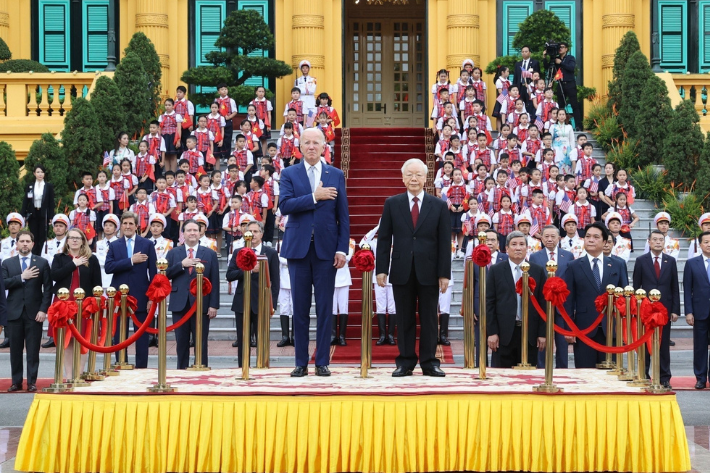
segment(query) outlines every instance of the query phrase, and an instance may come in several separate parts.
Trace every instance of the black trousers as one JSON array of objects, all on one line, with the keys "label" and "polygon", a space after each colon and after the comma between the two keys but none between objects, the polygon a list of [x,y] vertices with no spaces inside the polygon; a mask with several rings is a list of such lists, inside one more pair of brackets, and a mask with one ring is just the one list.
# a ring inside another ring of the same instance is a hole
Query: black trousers
[{"label": "black trousers", "polygon": [[[186,323],[174,330],[176,342],[177,365],[177,369],[185,369],[189,366],[190,348],[190,334],[196,341],[196,322],[198,315],[194,314]],[[208,367],[208,342],[209,324],[210,320],[206,313],[202,315],[202,364]],[[189,309],[189,306],[182,311],[172,313],[172,323],[174,324],[180,321]]]},{"label": "black trousers", "polygon": [[[399,353],[395,361],[397,366],[409,370],[414,369],[418,360],[422,369],[430,369],[434,367],[438,367],[440,363],[436,356],[438,324],[437,310],[439,285],[423,285],[418,281],[413,263],[407,284],[401,285],[393,285],[393,294],[397,310],[396,319],[398,330],[397,342]],[[416,352],[416,321],[417,303],[419,309],[420,335],[419,358]]]},{"label": "black trousers", "polygon": [[38,374],[39,360],[39,354],[42,335],[42,323],[34,321],[34,316],[30,316],[24,308],[21,315],[18,319],[12,320],[8,320],[8,328],[12,328],[9,333],[10,348],[11,375],[13,384],[21,384],[23,380],[23,351],[26,347],[27,365],[27,384],[36,384]]},{"label": "black trousers", "polygon": [[568,103],[571,106],[573,111],[574,125],[574,130],[581,130],[583,126],[582,119],[581,109],[577,99],[577,88],[576,81],[560,81],[558,84],[557,99],[560,109],[564,109]]},{"label": "black trousers", "polygon": [[[497,350],[492,353],[491,360],[491,366],[495,368],[511,368],[521,362],[522,358],[521,337],[521,326],[516,325],[514,329],[512,338],[507,345],[500,344]],[[528,356],[527,362],[536,367],[538,352],[535,339],[535,344],[531,344],[529,339],[528,344]]]},{"label": "black trousers", "polygon": [[275,221],[275,218],[273,209],[268,209],[266,218],[264,224],[264,232],[263,241],[271,243],[273,241]]},{"label": "black trousers", "polygon": [[[219,147],[218,156],[215,157],[226,161],[231,153],[231,147],[233,132],[233,124],[232,120],[226,120],[226,124],[224,128],[223,145]],[[249,183],[247,180],[247,187]]]},{"label": "black trousers", "polygon": [[32,250],[32,253],[38,256],[40,255],[43,247],[47,239],[47,232],[48,224],[46,218],[46,213],[40,210],[33,209],[31,214],[27,220],[27,225],[34,237],[35,244]]},{"label": "black trousers", "polygon": [[693,369],[697,381],[703,382],[707,382],[708,376],[708,370],[710,365],[708,353],[708,334],[710,330],[710,317],[700,321],[696,318],[693,327]]},{"label": "black trousers", "polygon": [[[242,355],[243,328],[243,312],[235,312],[236,324],[237,335],[238,351],[238,367],[242,367],[243,358]],[[250,319],[250,326],[258,327],[258,320],[257,313],[252,311]],[[257,343],[258,341],[258,328],[256,331]],[[246,341],[249,343],[249,340]]]}]

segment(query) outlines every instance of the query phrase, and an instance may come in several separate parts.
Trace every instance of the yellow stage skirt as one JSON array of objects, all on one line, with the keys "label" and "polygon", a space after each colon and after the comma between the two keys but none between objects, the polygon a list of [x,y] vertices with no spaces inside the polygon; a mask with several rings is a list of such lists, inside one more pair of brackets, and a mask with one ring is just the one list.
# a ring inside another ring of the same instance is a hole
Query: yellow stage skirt
[{"label": "yellow stage skirt", "polygon": [[47,472],[293,472],[522,471],[559,472],[584,471],[683,472],[691,469],[686,436],[675,395],[537,395],[533,394],[386,396],[210,396],[196,395],[134,396],[37,394],[30,409],[18,449],[15,470]]}]

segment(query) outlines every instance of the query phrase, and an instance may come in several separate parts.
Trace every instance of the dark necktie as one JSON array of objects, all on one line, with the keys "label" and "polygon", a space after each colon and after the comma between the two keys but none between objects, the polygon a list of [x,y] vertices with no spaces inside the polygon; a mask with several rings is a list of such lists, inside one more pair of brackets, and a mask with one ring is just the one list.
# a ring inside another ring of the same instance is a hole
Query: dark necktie
[{"label": "dark necktie", "polygon": [[11,247],[14,247],[16,242],[14,241],[16,240],[11,240]]},{"label": "dark necktie", "polygon": [[419,215],[419,208],[418,203],[419,199],[415,196],[412,200],[413,201],[413,205],[411,211],[413,226],[416,228],[417,223]]},{"label": "dark necktie", "polygon": [[22,271],[24,272],[27,268],[27,257],[23,257],[22,260]]},{"label": "dark necktie", "polygon": [[660,267],[659,258],[657,255],[656,257],[654,257],[655,261],[654,263],[654,267],[657,279],[660,279]]},{"label": "dark necktie", "polygon": [[56,244],[57,250],[59,247],[61,242],[59,241],[57,241]]},{"label": "dark necktie", "polygon": [[569,238],[569,248],[571,249],[573,245],[573,239],[571,238]]},{"label": "dark necktie", "polygon": [[[193,249],[191,248],[187,251],[189,251],[189,258],[194,258],[194,256]],[[189,274],[192,274],[193,272],[193,266],[190,266],[189,269]]]},{"label": "dark necktie", "polygon": [[157,246],[157,240],[153,240],[154,247],[155,246]]},{"label": "dark necktie", "polygon": [[593,258],[593,268],[592,270],[593,274],[597,287],[598,290],[602,289],[601,288],[601,280],[599,268],[598,264],[599,260],[598,258]]}]

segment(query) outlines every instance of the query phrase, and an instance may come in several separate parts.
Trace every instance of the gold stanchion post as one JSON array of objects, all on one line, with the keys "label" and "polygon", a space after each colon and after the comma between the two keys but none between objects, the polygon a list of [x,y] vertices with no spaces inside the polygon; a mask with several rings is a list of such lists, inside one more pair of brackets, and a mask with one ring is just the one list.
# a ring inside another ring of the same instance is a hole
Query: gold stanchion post
[{"label": "gold stanchion post", "polygon": [[[55,367],[54,382],[48,387],[41,390],[46,393],[61,393],[74,391],[71,385],[64,382],[63,371],[64,341],[66,328],[55,328],[55,343],[57,348],[56,350]],[[65,288],[60,288],[57,292],[57,298],[65,302],[69,297],[69,290]]]},{"label": "gold stanchion post", "polygon": [[[250,327],[251,305],[251,277],[252,271],[244,271],[243,282],[243,322],[242,327],[243,327],[241,343],[242,357],[242,380],[249,380],[250,360]],[[251,243],[253,236],[252,232],[246,231],[243,236],[245,241],[245,248],[251,248]]]},{"label": "gold stanchion post", "polygon": [[194,357],[194,364],[186,369],[190,371],[206,371],[211,369],[202,363],[202,355],[203,322],[203,283],[205,266],[201,263],[197,263],[195,266],[197,286],[196,295],[196,308],[195,315],[196,319]]},{"label": "gold stanchion post", "polygon": [[[634,290],[632,286],[626,286],[624,289],[626,315],[626,319],[627,345],[632,343],[632,333],[631,298],[634,294]],[[618,379],[621,381],[632,381],[635,376],[635,372],[636,368],[633,351],[629,351],[627,354],[627,364],[628,368],[625,373],[619,374]],[[623,336],[621,331],[624,328],[620,327],[617,336],[622,339],[622,347],[623,345]],[[623,354],[619,355],[623,358]]]},{"label": "gold stanchion post", "polygon": [[[554,354],[554,331],[555,309],[551,301],[547,301],[546,308],[546,314],[547,318],[546,325],[546,341],[545,364],[545,382],[540,385],[534,386],[533,390],[537,392],[554,393],[563,392],[563,389],[553,384]],[[548,261],[546,265],[548,279],[554,277],[557,270],[557,263],[554,261]]]},{"label": "gold stanchion post", "polygon": [[474,310],[475,297],[474,276],[474,263],[470,257],[465,260],[466,269],[465,273],[466,281],[466,287],[463,298],[464,338],[464,369],[475,369],[475,324],[474,319],[475,315]]},{"label": "gold stanchion post", "polygon": [[[614,307],[615,319],[615,329],[616,347],[620,348],[623,347],[623,337],[622,333],[623,331],[621,314],[616,306]],[[607,372],[607,374],[619,376],[628,374],[624,364],[623,354],[620,353],[616,355],[616,363],[615,368]],[[624,287],[616,287],[614,292],[615,300],[620,297],[624,296]]]},{"label": "gold stanchion post", "polygon": [[[372,317],[373,313],[372,306],[373,301],[372,299],[373,271],[363,271],[362,276],[362,295],[361,318],[361,359],[360,378],[369,378],[369,368],[371,367],[372,345]],[[363,250],[370,250],[370,246],[365,243],[362,247]]]},{"label": "gold stanchion post", "polygon": [[[81,366],[81,345],[75,338],[73,346],[73,354],[72,377],[69,383],[74,387],[85,387],[90,385],[82,379]],[[76,301],[78,310],[75,322],[75,326],[78,332],[82,333],[82,314],[83,300],[85,297],[85,291],[81,288],[74,289],[74,297]],[[61,347],[57,345],[57,350],[61,349]]]},{"label": "gold stanchion post", "polygon": [[[606,345],[609,349],[613,346],[613,326],[614,294],[615,286],[610,284],[606,288],[607,295],[606,322]],[[612,370],[615,366],[612,357],[612,355],[609,351],[605,356],[605,361],[601,362],[596,365],[597,369],[606,370]]]},{"label": "gold stanchion post", "polygon": [[[128,318],[127,300],[129,289],[129,285],[123,284],[118,288],[121,294],[120,307],[120,326],[119,343],[123,343],[126,338],[126,333],[128,329],[128,323],[127,316]],[[127,349],[125,348],[118,352],[118,363],[114,367],[115,369],[122,370],[130,370],[134,369],[134,365],[127,363]]]},{"label": "gold stanchion post", "polygon": [[[483,380],[486,379],[486,369],[488,356],[486,306],[486,267],[479,267],[479,379]],[[485,232],[480,232],[478,236],[479,244],[486,244],[487,236]]]},{"label": "gold stanchion post", "polygon": [[[628,383],[629,386],[644,387],[650,385],[650,380],[646,379],[645,347],[644,343],[637,348],[636,355],[636,366],[637,366],[634,379]],[[642,289],[635,290],[635,301],[637,305],[637,334],[638,338],[644,337],[645,329],[641,319],[641,308],[642,302],[646,297],[646,291]]]},{"label": "gold stanchion post", "polygon": [[[101,307],[101,298],[103,294],[103,288],[100,286],[95,286],[92,291],[99,310],[92,315],[92,325],[91,338],[90,340],[92,344],[98,344],[100,322],[102,314]],[[89,351],[88,358],[88,364],[87,371],[81,375],[83,380],[90,381],[99,381],[104,380],[104,376],[96,368],[96,361],[97,353],[94,351]]]},{"label": "gold stanchion post", "polygon": [[[177,390],[166,382],[166,368],[167,362],[166,355],[167,351],[166,342],[167,310],[167,300],[163,299],[159,304],[158,313],[158,382],[151,387],[147,388],[147,392],[159,393],[174,392]],[[157,267],[160,275],[165,275],[165,272],[168,267],[168,261],[164,258],[157,259]],[[197,339],[196,346],[197,348]]]},{"label": "gold stanchion post", "polygon": [[257,257],[258,262],[259,274],[258,282],[259,286],[257,316],[257,352],[256,369],[262,369],[269,368],[269,357],[268,353],[269,337],[269,330],[270,312],[268,304],[269,299],[266,299],[265,290],[268,290],[267,271],[268,260],[265,256],[261,255]]},{"label": "gold stanchion post", "polygon": [[522,306],[521,317],[522,321],[521,332],[521,362],[512,368],[518,370],[533,370],[537,367],[528,363],[528,342],[529,312],[529,274],[530,264],[524,260],[520,265],[522,272],[522,292],[521,296]]},{"label": "gold stanchion post", "polygon": [[[104,345],[105,347],[109,347],[113,346],[113,329],[115,305],[115,297],[117,292],[114,287],[108,287],[106,291],[107,297],[107,326]],[[111,361],[112,353],[104,353],[103,366],[101,373],[104,376],[115,376],[120,374],[121,372],[111,367]]]},{"label": "gold stanchion post", "polygon": [[[662,394],[671,391],[671,389],[662,385],[660,381],[660,349],[661,327],[655,327],[654,330],[652,344],[652,381],[651,385],[645,388],[645,391],[654,394]],[[651,302],[656,302],[660,301],[661,293],[658,289],[654,289],[648,292],[648,296]]]}]

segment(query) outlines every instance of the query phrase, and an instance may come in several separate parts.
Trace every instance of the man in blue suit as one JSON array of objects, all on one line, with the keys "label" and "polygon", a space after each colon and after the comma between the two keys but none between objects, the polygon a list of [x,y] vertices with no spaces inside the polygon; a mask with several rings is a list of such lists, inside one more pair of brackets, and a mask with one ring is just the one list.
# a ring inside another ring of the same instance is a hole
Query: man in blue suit
[{"label": "man in blue suit", "polygon": [[[134,297],[137,302],[136,316],[141,323],[145,320],[151,304],[146,295],[150,282],[157,273],[155,247],[151,241],[143,238],[137,234],[137,228],[138,216],[132,212],[123,212],[121,219],[121,228],[122,238],[110,243],[105,265],[105,273],[113,275],[111,285],[117,289],[123,284],[127,284],[129,288],[129,295]],[[149,333],[145,333],[135,342],[136,357],[135,368],[147,368]],[[118,343],[119,332],[114,336],[114,343]],[[134,330],[138,330],[139,326],[134,325]]]},{"label": "man in blue suit", "polygon": [[708,377],[708,334],[710,326],[710,232],[703,232],[698,239],[702,254],[687,260],[684,270],[684,300],[686,316],[686,322],[693,327],[693,367],[696,380],[695,389],[702,389],[706,388]]},{"label": "man in blue suit", "polygon": [[[586,255],[568,263],[565,278],[570,293],[564,307],[567,312],[581,330],[589,328],[598,316],[595,305],[595,300],[597,296],[605,292],[606,285],[611,285],[625,287],[628,283],[625,269],[621,263],[609,257],[603,256],[603,245],[608,237],[608,229],[600,222],[596,222],[587,226],[584,240]],[[568,343],[574,343],[575,368],[595,368],[597,363],[604,360],[605,354],[596,350],[573,337],[566,337]],[[602,345],[606,344],[606,315],[601,322],[601,331],[598,327],[591,330],[587,337]]]},{"label": "man in blue suit", "polygon": [[[677,321],[680,310],[680,295],[677,266],[675,258],[663,253],[666,237],[660,230],[652,230],[648,240],[650,252],[638,257],[635,263],[633,275],[633,284],[635,289],[643,288],[647,293],[656,288],[661,292],[661,302],[667,310],[669,315],[668,323],[661,329],[660,362],[660,383],[669,388],[671,376],[670,363],[670,336],[671,322]],[[650,356],[646,351],[646,375],[648,376]]]},{"label": "man in blue suit", "polygon": [[[545,268],[548,261],[555,261],[557,264],[556,276],[564,279],[566,274],[568,264],[575,260],[572,253],[559,248],[560,235],[557,227],[553,225],[548,225],[543,228],[542,235],[543,249],[534,253],[530,257],[530,263],[536,264]],[[568,368],[568,344],[563,335],[555,333],[555,360],[556,368]],[[541,350],[538,354],[537,368],[545,368],[545,352]],[[564,326],[563,320],[560,314],[556,312],[555,318],[557,325]]]},{"label": "man in blue suit", "polygon": [[280,180],[280,192],[279,207],[282,214],[289,216],[285,229],[280,256],[287,258],[292,288],[295,355],[295,367],[290,376],[299,377],[307,375],[310,310],[313,287],[315,293],[317,322],[316,343],[316,376],[329,376],[330,342],[333,298],[336,270],[345,266],[350,237],[349,216],[344,176],[341,170],[324,163],[321,159],[325,145],[325,138],[322,132],[316,128],[309,128],[302,133],[300,146],[303,156],[301,163],[283,170]]},{"label": "man in blue suit", "polygon": [[212,249],[199,245],[200,233],[198,222],[188,219],[183,225],[185,244],[171,250],[167,253],[168,267],[165,274],[172,280],[172,289],[169,302],[169,309],[173,315],[173,323],[178,323],[190,309],[195,302],[195,298],[190,292],[190,284],[197,276],[194,266],[201,262],[204,266],[203,276],[209,280],[213,288],[210,294],[203,296],[203,314],[195,314],[189,321],[175,330],[177,361],[177,369],[186,369],[189,364],[189,354],[190,334],[196,340],[196,317],[203,316],[202,343],[202,364],[208,367],[208,336],[210,319],[216,317],[220,304],[219,283],[219,265],[216,253]]}]

